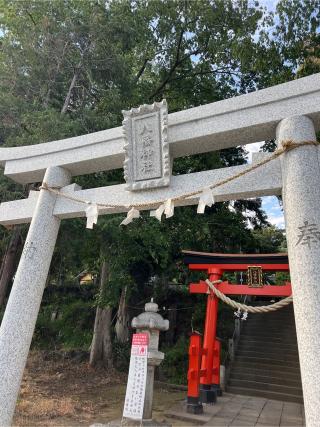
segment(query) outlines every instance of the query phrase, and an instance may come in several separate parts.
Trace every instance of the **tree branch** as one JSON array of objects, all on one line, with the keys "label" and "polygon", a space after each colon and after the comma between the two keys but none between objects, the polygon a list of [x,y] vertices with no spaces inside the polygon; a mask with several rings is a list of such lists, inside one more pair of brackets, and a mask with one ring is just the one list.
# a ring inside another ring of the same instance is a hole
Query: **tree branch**
[{"label": "tree branch", "polygon": [[[71,82],[69,86],[68,92],[65,99],[64,104],[61,110],[61,115],[64,115],[67,111],[70,101],[72,94],[72,92],[74,88],[79,75],[79,67],[77,67],[75,71]],[[80,63],[79,65],[81,65]]]},{"label": "tree branch", "polygon": [[163,81],[158,87],[152,94],[149,98],[151,100],[162,91],[167,84],[172,80],[171,78],[175,71],[179,66],[193,55],[199,54],[199,50],[198,49],[191,52],[190,52],[182,58],[175,62],[174,64],[169,71],[166,78]]},{"label": "tree branch", "polygon": [[136,84],[137,83],[144,72],[149,61],[149,58],[145,58],[145,59],[142,66],[136,75],[134,79],[134,84]]},{"label": "tree branch", "polygon": [[31,20],[35,27],[37,25],[32,15],[29,11],[26,11],[27,14]]}]

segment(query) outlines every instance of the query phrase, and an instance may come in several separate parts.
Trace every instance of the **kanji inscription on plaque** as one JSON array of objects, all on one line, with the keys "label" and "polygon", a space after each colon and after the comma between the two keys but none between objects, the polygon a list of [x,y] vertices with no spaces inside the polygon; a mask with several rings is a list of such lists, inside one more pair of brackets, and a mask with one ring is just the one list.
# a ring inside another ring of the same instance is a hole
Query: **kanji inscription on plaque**
[{"label": "kanji inscription on plaque", "polygon": [[123,413],[123,417],[140,420],[142,420],[143,416],[145,394],[147,374],[148,341],[149,337],[147,333],[139,333],[133,335],[130,360],[129,371],[126,393]]},{"label": "kanji inscription on plaque", "polygon": [[263,277],[262,270],[261,266],[248,266],[247,272],[248,282],[248,286],[251,287],[258,288],[263,287]]},{"label": "kanji inscription on plaque", "polygon": [[124,176],[129,190],[137,190],[160,187],[169,185],[170,181],[170,164],[169,147],[167,135],[167,105],[165,99],[161,102],[142,106],[138,108],[127,111],[123,111],[124,118],[123,123],[125,141],[124,150],[125,148]]}]

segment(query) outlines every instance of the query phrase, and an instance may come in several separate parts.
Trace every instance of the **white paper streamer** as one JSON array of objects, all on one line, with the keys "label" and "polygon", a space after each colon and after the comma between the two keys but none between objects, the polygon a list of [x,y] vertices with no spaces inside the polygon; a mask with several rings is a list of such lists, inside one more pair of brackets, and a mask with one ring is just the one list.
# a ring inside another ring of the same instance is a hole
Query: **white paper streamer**
[{"label": "white paper streamer", "polygon": [[162,204],[155,210],[150,211],[150,215],[151,217],[155,217],[157,219],[161,222],[161,218],[163,213],[165,209],[165,204]]},{"label": "white paper streamer", "polygon": [[163,214],[163,212],[166,216],[166,218],[169,218],[173,216],[174,214],[174,202],[170,199],[169,199],[164,203],[162,204],[155,210],[150,211],[150,216],[157,218],[160,222]]},{"label": "white paper streamer", "polygon": [[97,224],[99,212],[98,213],[98,208],[97,204],[93,203],[94,204],[89,204],[85,211],[87,219],[86,228],[91,229],[93,229],[93,225],[96,224]]},{"label": "white paper streamer", "polygon": [[173,216],[174,214],[174,202],[170,199],[169,199],[165,202],[164,207],[164,212],[166,216],[166,218],[169,218]]},{"label": "white paper streamer", "polygon": [[244,312],[241,320],[245,321],[246,319],[247,321],[248,316],[248,312]]},{"label": "white paper streamer", "polygon": [[133,207],[128,211],[127,216],[127,217],[122,221],[120,225],[127,225],[132,222],[134,218],[138,218],[140,217],[140,213],[139,210],[138,210]]},{"label": "white paper streamer", "polygon": [[240,307],[238,310],[234,312],[234,316],[238,318],[241,318],[241,312]]},{"label": "white paper streamer", "polygon": [[197,211],[198,214],[203,214],[206,206],[211,207],[215,202],[213,194],[211,189],[209,188],[205,189],[204,189],[201,194],[199,200]]}]

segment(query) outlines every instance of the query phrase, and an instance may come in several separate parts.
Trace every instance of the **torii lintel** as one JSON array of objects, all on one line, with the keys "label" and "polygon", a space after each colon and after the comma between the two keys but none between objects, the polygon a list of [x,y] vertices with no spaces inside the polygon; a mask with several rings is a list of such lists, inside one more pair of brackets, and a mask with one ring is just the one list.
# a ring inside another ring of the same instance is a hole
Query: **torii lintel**
[{"label": "torii lintel", "polygon": [[[265,89],[228,99],[174,113],[168,114],[168,129],[170,156],[174,158],[217,150],[274,138],[277,124],[286,117],[298,115],[308,115],[313,121],[316,131],[320,130],[320,73]],[[80,136],[36,145],[0,149],[0,165],[5,168],[5,175],[22,184],[42,181],[46,169],[51,166],[60,166],[66,168],[73,176],[120,168],[123,168],[124,152],[124,139],[122,127],[118,127]]]}]

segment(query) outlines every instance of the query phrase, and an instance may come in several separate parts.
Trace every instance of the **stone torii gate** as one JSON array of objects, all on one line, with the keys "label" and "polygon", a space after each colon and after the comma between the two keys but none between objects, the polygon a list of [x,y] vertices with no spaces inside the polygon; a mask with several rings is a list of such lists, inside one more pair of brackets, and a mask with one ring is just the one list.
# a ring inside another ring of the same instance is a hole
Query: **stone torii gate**
[{"label": "stone torii gate", "polygon": [[[317,140],[315,132],[320,130],[320,73],[301,79],[245,95],[167,115],[165,102],[125,112],[124,129],[120,127],[72,138],[32,146],[0,149],[0,165],[4,167],[4,174],[19,183],[44,182],[40,191],[31,191],[27,199],[1,203],[0,208],[0,224],[6,226],[23,223],[31,223],[0,330],[0,426],[7,426],[11,423],[23,373],[61,220],[65,218],[84,217],[88,206],[78,200],[99,202],[99,214],[125,212],[136,206],[145,210],[157,208],[158,201],[176,198],[187,191],[193,193],[190,197],[180,198],[175,202],[176,206],[198,204],[200,194],[205,188],[249,169],[250,164],[171,177],[171,164],[174,158],[217,150],[277,137],[278,145],[290,140],[301,145],[264,165],[212,190],[216,201],[221,201],[283,194],[290,268],[307,426],[318,426],[320,414],[320,282],[320,186],[319,147],[303,143]],[[119,168],[124,166],[127,184],[84,190],[71,182],[72,176]],[[270,154],[259,153],[253,161],[267,159]]]}]

